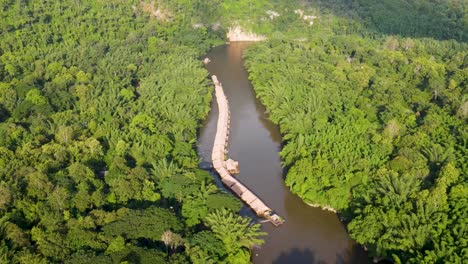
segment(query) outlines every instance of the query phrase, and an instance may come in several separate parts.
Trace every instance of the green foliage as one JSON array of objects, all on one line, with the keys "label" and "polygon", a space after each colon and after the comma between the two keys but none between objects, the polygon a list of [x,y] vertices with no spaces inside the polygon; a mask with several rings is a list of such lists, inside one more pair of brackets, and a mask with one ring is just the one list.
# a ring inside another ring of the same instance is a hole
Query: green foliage
[{"label": "green foliage", "polygon": [[385,33],[398,34],[415,37],[428,36],[441,39],[456,39],[462,41],[468,41],[467,7],[466,2],[456,0],[434,1],[425,1],[413,0],[409,1],[397,0],[374,1],[370,0],[354,0],[352,5],[365,20],[368,20],[370,25]]},{"label": "green foliage", "polygon": [[26,95],[25,101],[26,100],[34,104],[35,105],[44,105],[47,103],[47,99],[43,96],[41,95],[39,90],[37,89],[31,89]]},{"label": "green foliage", "polygon": [[[6,235],[0,236],[0,259],[13,263],[185,263],[189,257],[184,247],[175,247],[168,253],[161,241],[162,233],[170,229],[180,241],[199,232],[204,226],[185,226],[184,221],[200,222],[208,213],[221,208],[239,211],[240,202],[214,187],[212,176],[198,170],[198,157],[194,148],[200,121],[208,114],[212,88],[199,57],[215,43],[223,43],[223,26],[212,30],[211,23],[217,22],[216,17],[203,17],[198,15],[219,7],[204,1],[135,1],[131,0],[107,1],[67,1],[1,1],[0,39],[0,218],[5,224]],[[194,30],[192,18],[196,13],[204,26]],[[153,16],[152,8],[164,13],[165,19]],[[190,200],[196,196],[198,208]],[[205,188],[205,193],[195,196]]]},{"label": "green foliage", "polygon": [[182,215],[187,218],[185,223],[189,226],[193,226],[198,224],[211,212],[218,210],[225,209],[231,212],[238,212],[242,206],[239,200],[232,200],[231,196],[225,193],[220,193],[214,185],[210,183],[206,184],[203,181],[202,184],[198,190],[194,190],[194,192],[185,192],[189,195],[185,197],[186,201],[182,207]]},{"label": "green foliage", "polygon": [[106,254],[111,254],[115,252],[121,251],[125,249],[125,239],[121,236],[117,236],[109,245],[106,250]]},{"label": "green foliage", "polygon": [[206,261],[210,260],[214,263],[218,262],[225,257],[227,253],[223,243],[220,239],[218,239],[214,233],[210,231],[202,231],[192,236],[189,240],[188,244],[191,258],[194,263],[202,263],[204,259]]},{"label": "green foliage", "polygon": [[[464,207],[467,203],[461,199],[454,201],[450,199],[450,193],[466,183],[466,139],[466,117],[461,112],[464,105],[468,76],[466,71],[467,43],[371,35],[361,26],[346,32],[332,24],[324,25],[323,19],[316,22],[321,37],[305,32],[302,42],[277,38],[252,46],[245,55],[247,69],[257,95],[267,108],[270,119],[280,126],[284,141],[281,157],[287,170],[286,185],[309,204],[335,208],[350,220],[348,227],[351,236],[369,249],[370,255],[379,258],[393,259],[402,263],[441,262],[461,263],[466,256],[462,239],[460,245],[455,242],[464,231],[458,229],[462,222],[452,207]],[[378,27],[398,16],[382,19],[382,14],[388,11],[384,7],[379,14],[373,14],[374,24]],[[460,38],[459,27],[438,38]],[[353,12],[362,12],[358,7],[349,11],[339,10],[348,15],[347,20],[352,22]],[[329,11],[337,7],[341,1],[332,1],[327,4],[321,2]],[[391,1],[380,1],[367,5],[371,7],[387,4]],[[423,26],[415,36],[431,34]],[[337,22],[338,18],[329,13],[326,19]]]},{"label": "green foliage", "polygon": [[[462,247],[456,244],[446,244],[441,249],[439,243],[447,237],[446,233],[450,234],[452,230],[462,223],[453,207],[466,206],[465,200],[451,200],[452,192],[460,189],[463,185],[455,185],[460,181],[458,170],[449,162],[443,169],[434,186],[427,190],[418,185],[417,178],[406,175],[399,175],[390,171],[381,171],[374,182],[369,185],[369,192],[356,211],[356,216],[348,227],[351,234],[361,243],[372,246],[372,252],[378,256],[390,257],[393,252],[413,263],[418,263],[424,259],[436,262],[450,259],[458,264],[464,257]],[[364,228],[369,232],[361,232]],[[461,238],[461,244],[465,241]]]},{"label": "green foliage", "polygon": [[[286,184],[307,202],[335,207],[351,218],[349,229],[352,236],[370,249],[370,254],[410,263],[429,262],[462,263],[467,257],[466,227],[467,123],[468,117],[466,91],[468,84],[466,43],[382,36],[381,32],[466,41],[466,5],[459,1],[341,1],[205,1],[201,0],[149,1],[66,1],[1,1],[0,44],[0,262],[21,263],[249,263],[249,247],[261,243],[259,226],[235,215],[241,205],[239,201],[215,188],[210,175],[197,169],[198,158],[194,149],[200,121],[208,114],[212,89],[199,57],[213,45],[223,43],[226,30],[235,24],[268,36],[270,41],[253,47],[246,56],[248,70],[258,95],[269,111],[271,119],[281,127],[285,142],[281,155],[288,172]],[[317,16],[311,24],[292,11],[302,8],[306,16]],[[172,234],[167,244],[161,240],[164,233]],[[271,19],[267,11],[277,12],[279,16]]]},{"label": "green foliage", "polygon": [[227,255],[225,261],[228,263],[250,263],[249,255],[246,249],[249,249],[256,245],[260,245],[264,243],[264,239],[258,238],[267,234],[260,231],[260,224],[250,224],[250,219],[239,216],[225,209],[221,209],[207,215],[205,219],[206,224],[211,228],[216,238],[223,242]]},{"label": "green foliage", "polygon": [[182,230],[182,226],[175,215],[167,209],[154,207],[151,207],[144,210],[130,210],[116,221],[105,225],[102,229],[105,234],[112,237],[123,236],[128,239],[146,238],[155,241],[159,240],[164,231],[168,229],[171,229],[177,232]]},{"label": "green foliage", "polygon": [[147,249],[142,247],[128,246],[123,250],[115,253],[111,255],[113,263],[118,263],[141,264],[162,264],[167,263],[163,253],[157,250],[151,249]]}]

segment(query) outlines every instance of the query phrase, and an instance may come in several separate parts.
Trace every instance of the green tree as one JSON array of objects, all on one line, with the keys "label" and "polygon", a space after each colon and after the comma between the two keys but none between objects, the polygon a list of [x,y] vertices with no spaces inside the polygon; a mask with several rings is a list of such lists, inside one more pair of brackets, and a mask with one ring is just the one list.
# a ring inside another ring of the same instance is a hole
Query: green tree
[{"label": "green tree", "polygon": [[47,99],[43,96],[42,96],[40,91],[37,89],[31,89],[26,95],[26,100],[36,105],[41,106],[39,105],[44,105],[47,103]]},{"label": "green tree", "polygon": [[256,245],[260,245],[264,243],[264,240],[259,237],[266,235],[266,233],[260,231],[260,224],[255,224],[251,225],[250,219],[236,215],[232,212],[225,209],[221,209],[209,214],[205,217],[205,222],[211,229],[217,238],[222,241],[228,254],[226,261],[234,263],[249,263],[248,255],[245,251]]}]

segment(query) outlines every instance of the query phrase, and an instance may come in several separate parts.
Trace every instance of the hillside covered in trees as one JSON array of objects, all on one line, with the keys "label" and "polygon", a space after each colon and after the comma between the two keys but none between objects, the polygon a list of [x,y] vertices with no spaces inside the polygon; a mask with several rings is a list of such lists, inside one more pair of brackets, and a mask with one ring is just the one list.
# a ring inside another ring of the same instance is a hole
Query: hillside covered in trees
[{"label": "hillside covered in trees", "polygon": [[199,58],[212,45],[223,42],[224,28],[194,27],[190,15],[203,11],[203,0],[188,6],[185,1],[144,2],[127,0],[109,1],[19,1],[1,0],[0,47],[0,263],[220,263],[248,263],[250,259],[249,247],[261,243],[259,227],[237,214],[242,204],[231,195],[217,188],[208,172],[198,169],[198,157],[195,150],[197,128],[208,113],[212,89],[205,69]]},{"label": "hillside covered in trees", "polygon": [[268,41],[253,46],[246,55],[246,65],[258,96],[268,109],[271,119],[280,126],[284,141],[281,157],[287,170],[286,184],[307,203],[335,208],[347,219],[350,235],[369,250],[370,256],[402,263],[461,263],[468,259],[468,166],[467,162],[468,78],[468,11],[466,1],[382,0],[278,1],[258,0],[164,0],[154,1],[122,0],[102,1],[80,0],[46,1],[0,0],[0,212],[0,263],[249,263],[251,246],[262,243],[259,226],[238,215],[241,205],[237,199],[215,187],[212,177],[205,171],[199,169],[195,146],[198,128],[208,112],[212,88],[199,57],[211,47],[223,43],[229,25],[238,25],[268,37]]},{"label": "hillside covered in trees", "polygon": [[[271,35],[270,40],[252,47],[245,56],[247,67],[257,95],[268,109],[271,120],[280,126],[284,142],[281,156],[287,171],[286,184],[308,204],[333,207],[348,221],[349,234],[368,249],[370,256],[376,259],[390,259],[398,263],[462,263],[468,261],[468,221],[468,166],[467,159],[468,125],[468,46],[466,42],[466,4],[459,1],[358,1],[322,1],[302,5],[304,14],[316,16],[313,25],[309,26],[297,16],[283,21],[295,29]],[[404,19],[413,9],[414,5],[422,5],[420,12]],[[280,17],[291,10],[276,10]],[[451,6],[447,13],[439,7],[443,5]],[[438,14],[424,12],[429,8]],[[440,27],[431,27],[437,20]],[[414,18],[422,24],[412,24]],[[302,34],[297,34],[297,28],[302,28]],[[394,32],[402,35],[386,35]],[[438,20],[443,14],[445,20]]]}]

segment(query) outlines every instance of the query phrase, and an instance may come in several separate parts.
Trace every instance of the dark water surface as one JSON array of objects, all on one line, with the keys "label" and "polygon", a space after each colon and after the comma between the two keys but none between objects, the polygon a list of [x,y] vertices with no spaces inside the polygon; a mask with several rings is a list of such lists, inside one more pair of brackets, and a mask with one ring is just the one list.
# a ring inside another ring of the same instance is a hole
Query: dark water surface
[{"label": "dark water surface", "polygon": [[[216,75],[222,84],[230,105],[231,117],[231,129],[228,149],[230,158],[239,161],[240,167],[240,174],[236,177],[265,202],[270,207],[287,220],[281,227],[275,227],[269,223],[263,224],[263,230],[267,232],[266,243],[253,252],[253,263],[299,264],[306,263],[368,263],[365,252],[353,241],[349,238],[343,225],[339,220],[336,214],[307,206],[300,198],[292,194],[284,184],[283,175],[279,154],[281,143],[281,137],[278,127],[268,120],[263,105],[257,100],[242,61],[242,52],[251,43],[233,43],[215,48],[207,55],[213,61],[206,66],[212,75]],[[211,161],[211,152],[215,135],[218,110],[214,99],[212,109],[200,134],[198,152],[203,161]],[[245,207],[241,213],[254,217],[254,213]]]}]

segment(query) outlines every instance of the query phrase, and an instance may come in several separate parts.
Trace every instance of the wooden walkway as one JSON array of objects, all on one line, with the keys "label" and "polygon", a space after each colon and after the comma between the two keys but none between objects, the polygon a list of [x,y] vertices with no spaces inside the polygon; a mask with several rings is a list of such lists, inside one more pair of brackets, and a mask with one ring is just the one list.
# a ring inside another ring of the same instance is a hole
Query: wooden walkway
[{"label": "wooden walkway", "polygon": [[212,158],[213,166],[221,178],[222,182],[234,192],[238,196],[259,216],[268,220],[276,226],[281,224],[285,221],[276,214],[259,198],[246,187],[231,175],[226,166],[226,151],[228,142],[230,118],[230,114],[227,99],[225,95],[221,84],[215,75],[213,75],[212,79],[215,86],[215,94],[219,111],[216,134],[212,154]]}]

